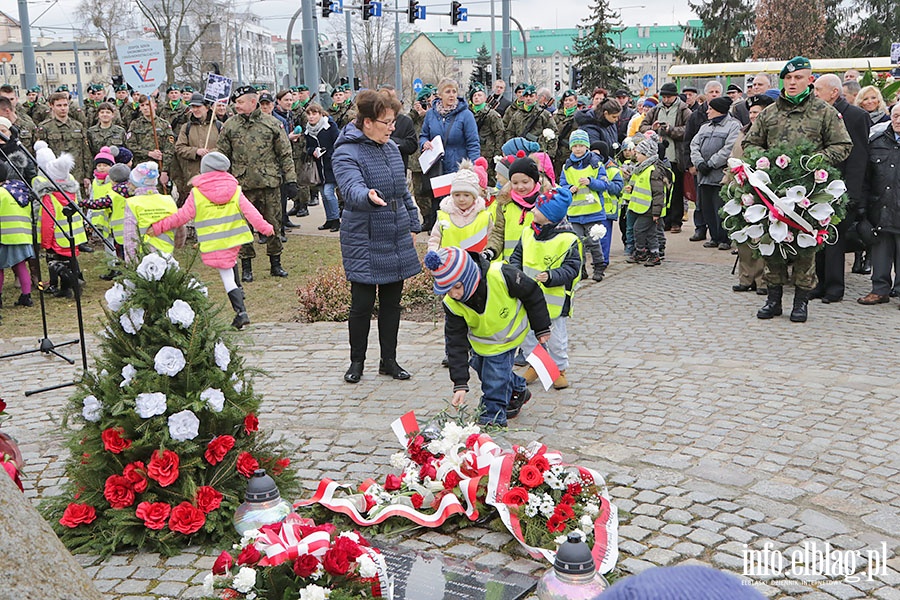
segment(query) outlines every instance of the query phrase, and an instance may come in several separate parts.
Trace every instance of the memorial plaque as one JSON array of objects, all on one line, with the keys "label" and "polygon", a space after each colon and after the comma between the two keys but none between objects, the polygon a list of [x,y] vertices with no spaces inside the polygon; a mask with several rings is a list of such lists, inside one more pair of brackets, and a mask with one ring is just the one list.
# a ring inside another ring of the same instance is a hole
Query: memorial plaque
[{"label": "memorial plaque", "polygon": [[433,553],[407,551],[392,547],[378,546],[385,558],[389,577],[393,584],[394,600],[516,600],[525,599],[537,584],[538,578],[502,568],[491,568],[481,567],[471,562],[446,557]]}]

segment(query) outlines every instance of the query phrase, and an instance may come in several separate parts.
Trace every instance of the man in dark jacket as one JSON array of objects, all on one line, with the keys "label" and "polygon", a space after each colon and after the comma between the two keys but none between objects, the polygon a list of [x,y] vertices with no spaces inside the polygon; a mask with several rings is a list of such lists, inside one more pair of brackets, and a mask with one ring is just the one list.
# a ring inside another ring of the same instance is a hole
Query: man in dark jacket
[{"label": "man in dark jacket", "polygon": [[875,243],[871,250],[872,256],[872,292],[857,300],[860,304],[869,305],[889,302],[893,282],[892,271],[897,272],[900,253],[900,169],[895,168],[900,162],[900,102],[892,107],[890,126],[870,140],[868,167],[861,203],[856,207],[858,219],[869,219],[877,233]]},{"label": "man in dark jacket", "polygon": [[631,96],[628,90],[623,89],[615,90],[615,100],[619,103],[622,108],[617,121],[618,135],[618,142],[621,143],[627,135],[628,125],[632,117],[636,115],[636,111],[629,106]]},{"label": "man in dark jacket", "polygon": [[497,79],[494,83],[493,90],[493,94],[488,97],[487,101],[487,105],[498,113],[502,117],[511,103],[505,96],[506,82],[501,79]]},{"label": "man in dark jacket", "polygon": [[836,242],[827,244],[816,255],[816,271],[818,282],[816,286],[810,293],[810,298],[821,298],[823,303],[840,302],[844,294],[845,256],[845,235],[849,227],[854,221],[863,195],[862,188],[868,162],[868,137],[870,120],[866,111],[848,103],[842,94],[842,82],[836,75],[827,74],[819,77],[813,86],[816,96],[834,107],[841,115],[853,143],[853,148],[848,158],[837,165],[846,184],[850,203],[847,209],[847,218],[837,225],[838,236]]}]

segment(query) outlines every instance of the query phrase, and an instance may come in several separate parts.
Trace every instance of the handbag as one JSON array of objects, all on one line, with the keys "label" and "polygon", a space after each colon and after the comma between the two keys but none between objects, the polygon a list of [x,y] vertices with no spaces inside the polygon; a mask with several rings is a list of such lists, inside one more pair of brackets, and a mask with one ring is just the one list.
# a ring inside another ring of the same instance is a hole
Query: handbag
[{"label": "handbag", "polygon": [[316,160],[302,160],[298,162],[297,182],[300,186],[317,186],[323,183],[318,164]]}]

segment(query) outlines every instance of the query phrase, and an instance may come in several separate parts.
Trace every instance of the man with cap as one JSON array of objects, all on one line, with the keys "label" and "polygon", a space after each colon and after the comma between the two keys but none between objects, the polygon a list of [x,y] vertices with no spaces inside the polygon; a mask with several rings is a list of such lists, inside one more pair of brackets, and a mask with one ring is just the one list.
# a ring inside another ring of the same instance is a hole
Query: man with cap
[{"label": "man with cap", "polygon": [[175,166],[174,133],[167,120],[155,116],[151,125],[151,114],[155,109],[155,102],[150,98],[141,94],[138,99],[140,115],[132,121],[126,134],[125,146],[134,154],[134,164],[152,161],[156,162],[160,171],[159,182],[164,186],[168,184],[171,176],[171,169]]},{"label": "man with cap", "polygon": [[117,125],[118,123],[127,131],[130,123],[139,111],[137,103],[131,101],[128,85],[123,83],[115,86],[115,106],[118,113]]},{"label": "man with cap", "polygon": [[[259,107],[263,114],[272,117],[277,121],[284,131],[286,136],[293,136],[293,120],[275,111],[275,99],[271,93],[264,92],[259,95]],[[298,226],[290,221],[287,211],[287,201],[290,199],[287,194],[285,182],[281,187],[281,201],[282,223],[278,230],[282,243],[287,242],[286,228],[294,228]],[[295,147],[292,143],[292,156],[295,156]],[[295,162],[295,174],[297,171],[297,167]]]},{"label": "man with cap", "polygon": [[353,106],[352,93],[351,89],[349,85],[339,86],[332,91],[332,96],[333,102],[331,107],[328,112],[340,129],[350,122],[356,119],[357,112]]},{"label": "man with cap", "polygon": [[293,98],[291,109],[295,114],[295,120],[297,124],[305,127],[305,122],[301,123],[296,119],[305,119],[305,111],[311,101],[311,96],[308,86],[304,85],[298,85],[291,89]]},{"label": "man with cap", "polygon": [[497,79],[494,83],[492,93],[487,99],[488,106],[497,112],[502,118],[510,105],[510,101],[505,97],[506,83],[503,79]]},{"label": "man with cap", "polygon": [[576,129],[574,118],[577,110],[577,96],[576,92],[570,89],[565,91],[562,95],[560,101],[560,107],[554,114],[554,119],[558,134],[558,141],[557,150],[553,160],[554,173],[560,174],[570,154],[569,137],[572,132]]},{"label": "man with cap", "polygon": [[97,105],[95,113],[96,117],[96,124],[87,129],[88,145],[92,156],[96,156],[102,147],[121,146],[125,145],[126,130],[121,126],[114,122],[116,115],[115,107],[111,104],[107,102],[102,102]]},{"label": "man with cap", "polygon": [[629,91],[625,89],[617,89],[614,94],[616,100],[622,108],[617,121],[618,135],[618,142],[621,143],[627,135],[628,124],[633,117],[637,114],[635,110],[630,107],[631,95]]},{"label": "man with cap", "polygon": [[480,424],[506,427],[508,418],[514,418],[531,396],[524,379],[513,371],[515,351],[523,343],[530,326],[539,343],[547,343],[550,338],[551,323],[544,295],[536,282],[520,270],[501,261],[490,263],[477,253],[467,253],[456,246],[427,252],[423,261],[434,277],[434,292],[439,295],[444,294],[445,338],[450,378],[453,383],[452,404],[457,407],[463,405],[468,391],[469,367],[474,368],[482,383]]},{"label": "man with cap", "polygon": [[50,110],[49,105],[45,102],[41,96],[42,91],[39,85],[28,89],[26,97],[27,99],[24,105],[24,109],[35,124],[39,124],[48,118],[50,114]]},{"label": "man with cap", "polygon": [[[236,114],[226,122],[219,134],[216,149],[230,160],[233,175],[238,179],[244,193],[273,228],[280,229],[282,221],[281,200],[281,187],[284,182],[289,196],[296,197],[298,192],[291,145],[284,131],[277,121],[263,114],[257,106],[258,95],[252,86],[240,86],[232,94]],[[287,277],[288,273],[281,266],[282,240],[274,235],[267,238],[267,252],[270,262],[270,275],[278,277]],[[253,280],[252,261],[256,254],[253,243],[247,243],[241,249],[242,281],[249,282]]]},{"label": "man with cap", "polygon": [[194,91],[188,104],[190,115],[187,123],[183,125],[177,136],[175,144],[175,154],[180,163],[181,171],[185,181],[185,187],[179,190],[179,205],[183,205],[184,201],[192,188],[191,181],[195,176],[200,174],[200,163],[203,157],[215,149],[223,124],[214,119],[209,105],[202,94]]},{"label": "man with cap", "polygon": [[[798,55],[786,63],[780,74],[784,86],[775,104],[765,109],[754,122],[742,143],[745,154],[752,150],[765,151],[779,144],[811,143],[811,151],[821,153],[828,163],[836,167],[850,156],[853,144],[838,110],[814,95],[812,69],[809,59]],[[788,279],[788,262],[776,252],[764,258],[768,296],[767,303],[756,313],[759,319],[769,319],[782,314],[783,286],[790,282],[796,286],[791,321],[806,322],[808,314],[808,300],[810,291],[816,287],[815,258],[813,253],[804,253],[794,258],[792,277]]]},{"label": "man with cap", "polygon": [[[523,90],[521,105],[510,119],[506,127],[506,138],[523,137],[530,141],[538,143],[542,151],[551,156],[555,156],[558,143],[558,134],[555,123],[551,114],[537,103],[537,93],[534,86],[529,85]],[[552,136],[545,133],[548,129]]]},{"label": "man with cap", "polygon": [[10,84],[5,84],[0,87],[0,98],[6,98],[9,102],[9,111],[0,111],[0,116],[5,116],[18,131],[18,137],[22,142],[24,146],[30,150],[33,146],[36,125],[29,116],[28,113],[18,101],[18,97],[14,88]]},{"label": "man with cap", "polygon": [[[704,95],[707,101],[700,104],[698,110],[694,111],[688,120],[684,135],[682,163],[688,172],[685,177],[694,177],[694,187],[696,191],[696,182],[699,177],[699,173],[691,160],[691,143],[701,126],[708,121],[709,101],[722,96],[723,86],[717,81],[713,80],[706,83],[704,87]],[[694,198],[695,210],[693,214],[693,220],[695,229],[688,241],[705,241],[708,228],[706,214],[700,209],[699,194]]]},{"label": "man with cap", "polygon": [[732,101],[731,114],[744,126],[750,122],[749,117],[749,111],[746,103],[744,100],[743,90],[737,84],[730,84],[726,90],[726,94]]},{"label": "man with cap", "polygon": [[194,92],[194,88],[189,85],[183,85],[181,91],[181,98],[183,102],[189,105],[189,103],[192,97]]},{"label": "man with cap", "polygon": [[520,82],[514,89],[514,97],[510,105],[504,113],[503,116],[503,121],[504,129],[508,129],[509,123],[513,116],[521,110],[523,101],[522,98],[524,91],[528,85]]},{"label": "man with cap", "polygon": [[689,168],[683,148],[687,123],[692,114],[690,108],[678,96],[678,91],[674,83],[664,83],[659,91],[660,104],[650,110],[645,116],[639,132],[655,131],[661,138],[660,145],[663,149],[662,155],[668,160],[675,177],[671,199],[664,225],[674,233],[680,233],[684,214],[684,172]]},{"label": "man with cap", "polygon": [[173,131],[177,131],[187,121],[188,115],[187,103],[182,100],[181,89],[178,85],[173,84],[168,87],[166,93],[167,98],[165,103],[158,107],[157,117],[166,120],[172,127]]},{"label": "man with cap", "polygon": [[85,126],[89,128],[97,124],[99,107],[101,103],[105,101],[105,89],[103,85],[98,83],[92,83],[86,87],[86,94],[87,98],[84,102]]},{"label": "man with cap", "polygon": [[[488,105],[483,85],[476,83],[471,88],[469,92],[469,107],[474,115],[479,137],[481,156],[488,160],[489,164],[493,162],[493,157],[499,154],[501,145],[506,141],[505,131],[502,124],[502,117]],[[492,173],[490,181],[494,181]]]},{"label": "man with cap", "polygon": [[682,88],[682,92],[684,95],[686,104],[691,110],[693,112],[699,109],[700,104],[698,101],[699,97],[699,93],[696,87],[688,85]]}]

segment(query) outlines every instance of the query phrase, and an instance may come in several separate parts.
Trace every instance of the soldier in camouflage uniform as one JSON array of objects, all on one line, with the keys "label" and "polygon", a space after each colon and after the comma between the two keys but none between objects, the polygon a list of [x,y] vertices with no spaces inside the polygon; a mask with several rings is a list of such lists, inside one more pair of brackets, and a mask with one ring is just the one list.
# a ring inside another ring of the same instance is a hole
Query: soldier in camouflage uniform
[{"label": "soldier in camouflage uniform", "polygon": [[[86,118],[83,110],[72,98],[68,85],[64,84],[57,87],[56,93],[64,93],[69,103],[69,107],[68,116],[84,124],[86,123]],[[48,104],[51,104],[51,112],[52,110],[52,102],[48,100]]]},{"label": "soldier in camouflage uniform", "polygon": [[105,90],[102,84],[93,83],[86,88],[87,98],[84,102],[85,124],[89,129],[97,124],[99,107],[101,103],[105,102]]},{"label": "soldier in camouflage uniform", "polygon": [[49,100],[52,116],[37,126],[35,140],[45,140],[52,151],[58,156],[62,152],[67,152],[74,157],[75,163],[71,173],[73,177],[84,185],[85,189],[89,189],[93,170],[93,163],[87,142],[86,130],[82,123],[69,116],[69,105],[68,92],[56,92],[50,96]]},{"label": "soldier in camouflage uniform", "polygon": [[523,109],[523,102],[522,98],[523,92],[527,86],[523,83],[519,83],[514,90],[515,95],[511,104],[504,113],[503,118],[503,124],[505,129],[508,129],[509,124],[514,115]]},{"label": "soldier in camouflage uniform", "polygon": [[[552,115],[537,102],[537,94],[534,86],[527,86],[523,91],[521,108],[515,111],[508,124],[506,131],[506,138],[522,137],[528,140],[539,143],[542,151],[552,157],[556,154],[558,132]],[[543,134],[544,129],[549,129],[555,134],[552,139],[546,138]]]},{"label": "soldier in camouflage uniform", "polygon": [[[286,121],[285,128],[291,143],[293,159],[298,179],[297,183],[299,188],[298,197],[289,199],[285,193],[282,197],[282,206],[284,227],[293,228],[298,226],[290,221],[289,217],[293,215],[304,217],[309,215],[308,208],[311,194],[317,192],[316,186],[306,185],[299,178],[304,169],[303,163],[313,159],[306,153],[306,138],[302,131],[306,126],[308,120],[305,110],[295,112],[294,107],[297,103],[294,99],[294,94],[289,90],[280,90],[276,96],[276,105],[273,111]],[[291,209],[288,213],[286,205],[288,199],[293,201]],[[294,133],[297,126],[301,129],[301,133]]]},{"label": "soldier in camouflage uniform", "polygon": [[571,90],[566,90],[563,94],[560,100],[560,106],[554,115],[554,119],[558,133],[558,142],[556,154],[553,160],[554,170],[558,179],[566,161],[570,155],[570,151],[568,139],[572,131],[576,129],[574,121],[575,112],[577,111],[577,95],[575,91]]},{"label": "soldier in camouflage uniform", "polygon": [[189,116],[188,111],[187,103],[182,100],[180,87],[176,85],[172,85],[167,88],[167,101],[159,107],[157,116],[168,121],[171,126],[174,130],[180,131],[181,126],[186,123]]},{"label": "soldier in camouflage uniform", "polygon": [[[849,156],[853,145],[840,113],[829,104],[815,96],[810,61],[803,57],[795,57],[786,64],[780,74],[784,87],[777,101],[763,110],[743,139],[742,146],[745,154],[752,150],[767,150],[779,144],[813,143],[815,152],[820,152],[831,165],[836,166]],[[764,276],[768,291],[767,303],[756,313],[759,319],[769,319],[782,314],[783,286],[792,280],[795,287],[795,295],[790,320],[796,322],[807,321],[809,292],[816,286],[815,252],[804,252],[794,257],[792,277],[788,279],[788,262],[776,252],[769,256],[764,256]]]},{"label": "soldier in camouflage uniform", "polygon": [[23,104],[28,115],[35,124],[45,121],[50,115],[50,110],[48,105],[40,98],[41,90],[40,86],[34,86],[27,91],[27,101]]},{"label": "soldier in camouflage uniform", "polygon": [[487,96],[481,84],[476,84],[469,92],[469,106],[473,113],[478,131],[481,151],[481,155],[488,161],[489,185],[494,185],[493,157],[500,154],[502,145],[506,140],[506,136],[499,113],[487,106]]},{"label": "soldier in camouflage uniform", "polygon": [[11,114],[5,115],[18,130],[18,138],[30,153],[33,147],[36,126],[32,119],[28,116],[27,112],[18,101],[18,97],[14,89],[11,85],[5,84],[0,87],[0,96],[9,100],[11,110]]},{"label": "soldier in camouflage uniform", "polygon": [[175,162],[175,153],[174,148],[175,138],[171,127],[167,121],[154,115],[156,133],[155,137],[151,121],[151,112],[155,110],[155,103],[145,95],[139,95],[139,101],[140,115],[132,121],[126,135],[125,145],[133,154],[133,163],[138,164],[152,160],[158,163],[160,172],[159,182],[165,187],[170,177],[169,170]]},{"label": "soldier in camouflage uniform", "polygon": [[127,84],[120,84],[115,87],[115,105],[117,112],[117,116],[114,122],[127,130],[131,122],[140,112],[138,103],[131,100]]},{"label": "soldier in camouflage uniform", "polygon": [[[238,179],[244,193],[276,231],[280,230],[282,220],[281,207],[281,184],[285,184],[289,197],[296,197],[298,191],[290,141],[279,122],[275,119],[262,113],[257,104],[258,96],[253,86],[241,86],[232,95],[236,114],[225,122],[217,142],[217,150],[229,158],[233,175]],[[278,235],[271,235],[267,241],[267,251],[270,261],[270,272],[272,276],[285,277],[289,274],[281,266],[282,241]],[[242,281],[253,281],[252,260],[256,254],[252,241],[241,248]]]},{"label": "soldier in camouflage uniform", "polygon": [[352,92],[348,86],[337,86],[332,92],[332,105],[329,109],[329,114],[337,124],[339,129],[343,129],[346,124],[356,119],[357,113],[352,98]]},{"label": "soldier in camouflage uniform", "polygon": [[114,120],[116,115],[114,106],[107,102],[101,102],[97,109],[97,124],[87,129],[88,145],[92,156],[96,156],[103,146],[125,146],[126,131],[122,126],[115,124]]}]

